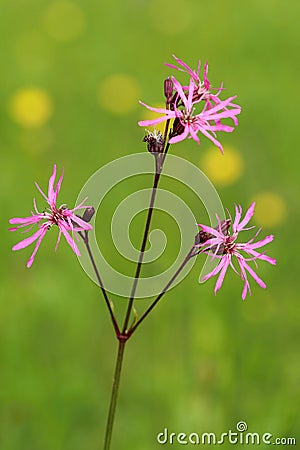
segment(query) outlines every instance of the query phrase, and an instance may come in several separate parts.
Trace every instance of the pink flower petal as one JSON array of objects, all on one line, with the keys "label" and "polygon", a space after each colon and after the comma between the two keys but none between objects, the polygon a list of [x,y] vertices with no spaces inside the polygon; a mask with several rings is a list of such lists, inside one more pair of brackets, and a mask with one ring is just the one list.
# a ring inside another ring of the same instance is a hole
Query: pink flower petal
[{"label": "pink flower petal", "polygon": [[151,126],[153,126],[164,121],[168,120],[170,118],[167,116],[163,116],[156,119],[150,120],[139,121],[138,124],[140,126],[146,127]]},{"label": "pink flower petal", "polygon": [[223,240],[224,236],[222,233],[221,233],[216,229],[206,225],[201,224],[197,224],[198,226],[202,228],[203,231],[213,235],[222,240]]},{"label": "pink flower petal", "polygon": [[242,300],[246,300],[245,299],[248,291],[248,289],[251,296],[251,292],[250,287],[248,281],[249,280],[244,280],[244,284],[242,294]]},{"label": "pink flower petal", "polygon": [[140,104],[150,110],[161,114],[165,114],[167,115],[171,113],[173,112],[164,108],[158,108],[152,107],[148,105],[141,101],[139,101]]},{"label": "pink flower petal", "polygon": [[245,268],[250,274],[252,277],[260,287],[265,288],[266,288],[266,285],[261,278],[259,278],[255,271],[244,261],[243,264]]},{"label": "pink flower petal", "polygon": [[215,125],[210,125],[206,127],[207,130],[212,131],[219,131],[230,132],[234,131],[234,127],[226,125],[219,123],[221,124]]},{"label": "pink flower petal", "polygon": [[220,262],[213,270],[203,277],[201,281],[203,282],[211,278],[217,274],[219,273],[223,266],[223,260],[220,261]]},{"label": "pink flower petal", "polygon": [[194,131],[192,126],[189,126],[189,130],[190,134],[194,141],[195,141],[199,144],[197,145],[200,145],[200,141],[199,137],[198,137],[196,132]]},{"label": "pink flower petal", "polygon": [[238,109],[232,109],[223,111],[218,113],[212,114],[211,115],[211,111],[213,110],[209,109],[208,110],[201,114],[205,120],[211,121],[212,120],[219,120],[223,118],[232,118],[236,115],[240,113],[240,110]]},{"label": "pink flower petal", "polygon": [[242,299],[245,300],[248,290],[251,296],[251,291],[250,287],[245,270],[244,265],[244,260],[241,258],[237,258],[242,274],[242,278],[244,281],[244,285],[242,293]]},{"label": "pink flower petal", "polygon": [[274,237],[273,235],[268,235],[267,237],[260,241],[248,244],[247,245],[249,248],[254,249],[259,248],[273,241]]},{"label": "pink flower petal", "polygon": [[93,229],[92,225],[88,223],[82,219],[77,216],[73,214],[72,213],[71,220],[79,225],[81,229],[85,230],[89,230]]},{"label": "pink flower petal", "polygon": [[59,227],[61,232],[62,232],[66,239],[68,243],[71,247],[74,252],[77,256],[80,256],[80,252],[75,242],[71,236],[69,234],[65,227],[65,226],[60,223],[59,222]]},{"label": "pink flower petal", "polygon": [[61,186],[64,176],[64,169],[62,169],[62,174],[60,178],[59,179],[58,183],[57,183],[54,195],[54,202],[56,203],[59,192],[61,188]]},{"label": "pink flower petal", "polygon": [[170,144],[174,144],[179,142],[183,140],[188,136],[189,132],[189,131],[188,127],[185,127],[183,133],[177,136],[171,138],[169,141]]},{"label": "pink flower petal", "polygon": [[27,262],[27,268],[30,268],[34,260],[36,254],[43,239],[46,233],[47,229],[48,228],[44,228],[42,233],[37,242],[34,250],[31,256]]},{"label": "pink flower petal", "polygon": [[47,227],[42,227],[31,236],[21,241],[11,249],[15,251],[24,248],[28,246],[40,237],[42,235],[43,237],[47,230]]},{"label": "pink flower petal", "polygon": [[240,205],[235,205],[235,213],[236,213],[234,222],[232,226],[233,232],[236,233],[237,231],[237,227],[241,217],[242,211],[242,209]]},{"label": "pink flower petal", "polygon": [[238,232],[242,230],[248,223],[251,219],[254,213],[255,203],[256,202],[253,202],[247,211],[243,220],[238,224],[237,223],[236,229]]},{"label": "pink flower petal", "polygon": [[257,259],[263,260],[273,265],[276,265],[276,259],[272,258],[268,256],[263,253],[259,253],[254,250],[250,249],[247,249],[247,250],[244,247],[243,250],[247,251],[247,253],[251,254],[252,255]]},{"label": "pink flower petal", "polygon": [[221,287],[224,280],[225,275],[227,271],[228,265],[229,267],[231,257],[229,255],[225,255],[221,263],[223,267],[217,280],[214,291],[215,295]]},{"label": "pink flower petal", "polygon": [[39,191],[45,199],[48,203],[48,198],[45,194],[40,187],[36,181],[35,184],[35,185]]},{"label": "pink flower petal", "polygon": [[56,252],[58,248],[59,242],[60,244],[61,235],[62,233],[60,229],[59,230],[57,241],[55,246],[55,250],[54,251]]},{"label": "pink flower petal", "polygon": [[[188,110],[190,109],[189,106],[188,100],[183,90],[183,88],[179,82],[177,81],[175,77],[172,77],[173,84],[175,89],[179,95],[186,109]],[[190,87],[192,82],[192,86],[194,86],[192,79],[191,78]],[[192,88],[193,90],[193,87]]]},{"label": "pink flower petal", "polygon": [[25,224],[23,225],[38,223],[43,217],[43,215],[37,216],[39,215],[34,215],[36,216],[31,216],[23,218],[13,218],[9,220],[9,223],[14,224]]},{"label": "pink flower petal", "polygon": [[51,206],[56,200],[55,198],[54,183],[56,176],[56,164],[54,164],[53,171],[53,172],[49,179],[48,188],[48,201]]},{"label": "pink flower petal", "polygon": [[[234,97],[229,97],[229,98],[223,101],[219,101],[221,102],[219,103],[212,108],[203,113],[203,114],[207,114],[211,115],[218,112],[226,107],[230,104],[232,100],[236,98],[236,96],[232,96]],[[237,110],[241,110],[240,106]]]},{"label": "pink flower petal", "polygon": [[204,135],[214,143],[220,150],[223,155],[224,153],[223,148],[220,142],[208,133],[204,127],[201,127],[200,130],[203,135]]}]

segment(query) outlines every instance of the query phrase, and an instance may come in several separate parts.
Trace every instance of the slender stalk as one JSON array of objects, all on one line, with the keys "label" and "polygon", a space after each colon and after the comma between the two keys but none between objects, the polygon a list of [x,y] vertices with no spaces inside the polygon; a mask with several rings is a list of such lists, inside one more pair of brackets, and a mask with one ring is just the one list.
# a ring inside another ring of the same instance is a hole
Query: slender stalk
[{"label": "slender stalk", "polygon": [[161,161],[158,163],[160,155],[155,155],[156,161],[156,169],[149,208],[142,242],[139,257],[132,289],[128,305],[123,327],[122,334],[125,334],[127,329],[132,309],[137,286],[143,261],[145,248],[146,246],[152,217],[154,204],[158,185],[163,166],[170,144],[166,139],[169,127],[170,120],[167,120],[164,135],[165,147],[163,152]]},{"label": "slender stalk", "polygon": [[98,270],[92,251],[89,243],[88,234],[86,231],[84,236],[82,233],[79,233],[83,240],[87,250],[90,259],[96,276],[106,304],[114,327],[117,337],[120,335],[120,331],[109,299],[103,283]]},{"label": "slender stalk", "polygon": [[180,266],[174,274],[166,285],[161,292],[147,309],[140,318],[130,330],[129,330],[128,334],[130,337],[137,328],[145,319],[157,304],[162,297],[167,291],[181,272],[185,266],[192,256],[193,254],[194,249],[192,246],[192,248],[189,252]]},{"label": "slender stalk", "polygon": [[117,357],[115,369],[114,373],[112,390],[108,415],[105,436],[104,445],[103,450],[109,450],[110,446],[113,428],[115,414],[117,401],[118,392],[120,383],[120,379],[122,367],[125,346],[126,340],[119,339],[119,343]]},{"label": "slender stalk", "polygon": [[164,142],[166,142],[169,129],[170,121],[170,120],[169,118],[166,122],[166,124],[164,132]]},{"label": "slender stalk", "polygon": [[153,211],[154,204],[159,180],[161,172],[156,172],[155,174],[150,203],[147,216],[144,232],[143,238],[140,251],[139,258],[136,270],[135,277],[133,284],[129,301],[125,318],[122,333],[124,334],[128,326],[129,321],[137,286],[138,281],[140,274],[144,256],[144,253],[148,237],[151,222]]}]

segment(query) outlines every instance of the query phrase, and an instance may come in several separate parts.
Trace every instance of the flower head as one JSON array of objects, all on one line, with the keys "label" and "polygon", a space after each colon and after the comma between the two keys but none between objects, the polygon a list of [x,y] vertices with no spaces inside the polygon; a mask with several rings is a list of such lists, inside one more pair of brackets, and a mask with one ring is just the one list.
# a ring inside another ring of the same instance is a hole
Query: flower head
[{"label": "flower head", "polygon": [[240,113],[239,105],[232,109],[227,109],[231,102],[236,97],[231,97],[210,108],[205,105],[200,113],[195,114],[195,106],[201,100],[193,100],[195,85],[193,78],[191,78],[187,94],[179,82],[172,76],[174,88],[177,93],[177,100],[174,109],[154,108],[142,102],[140,102],[144,107],[163,115],[160,117],[152,120],[140,121],[139,126],[152,126],[167,120],[174,119],[173,131],[170,136],[169,143],[172,144],[182,141],[187,137],[191,137],[200,145],[200,140],[198,135],[199,131],[209,139],[223,152],[222,144],[216,138],[216,131],[232,132],[234,127],[220,123],[221,119],[226,118],[234,119],[236,115]]},{"label": "flower head", "polygon": [[[193,101],[205,101],[207,110],[216,105],[220,104],[222,101],[219,97],[220,93],[224,90],[223,82],[219,88],[212,88],[207,76],[208,74],[208,62],[204,65],[203,74],[203,80],[200,79],[201,62],[199,60],[197,70],[193,70],[185,63],[174,55],[173,56],[178,65],[178,66],[171,64],[165,63],[165,65],[170,67],[176,70],[181,71],[187,73],[194,82],[195,85],[193,95]],[[228,110],[228,107],[235,108],[240,108],[239,106],[231,102],[224,108]],[[236,116],[232,117],[235,126],[239,125],[238,124],[238,120]],[[188,86],[183,86],[183,90],[188,90]],[[212,91],[218,91],[215,93]]]},{"label": "flower head", "polygon": [[[164,64],[167,66],[179,71],[187,73],[193,80],[195,84],[195,95],[196,93],[200,96],[206,96],[209,92],[210,86],[210,82],[207,77],[208,71],[208,63],[205,64],[203,72],[203,82],[200,78],[201,63],[199,60],[197,70],[193,70],[185,63],[174,55],[172,55],[176,62],[177,62],[178,66],[172,64],[166,63]],[[187,89],[187,86],[183,87]]]},{"label": "flower head", "polygon": [[[199,247],[202,253],[207,253],[220,260],[216,267],[201,280],[204,281],[218,274],[219,274],[214,290],[215,294],[221,287],[226,273],[229,266],[240,276],[244,283],[242,294],[242,299],[244,300],[248,291],[251,295],[250,285],[248,279],[248,273],[254,279],[259,286],[266,288],[265,284],[247,262],[253,261],[257,267],[257,260],[261,260],[266,261],[273,265],[276,265],[276,260],[268,256],[264,253],[259,253],[256,249],[261,248],[273,240],[273,235],[270,235],[259,241],[254,242],[260,230],[247,243],[240,243],[236,242],[240,231],[252,229],[246,227],[254,213],[255,203],[252,203],[242,220],[242,210],[241,206],[236,205],[235,210],[235,218],[232,224],[232,235],[229,230],[229,226],[224,226],[224,220],[222,223],[218,218],[218,225],[216,229],[202,224],[198,224],[201,228],[201,232],[206,234],[195,247]],[[238,270],[233,263],[235,260],[238,264]]]},{"label": "flower head", "polygon": [[33,252],[27,263],[28,269],[32,264],[38,249],[46,233],[53,225],[57,225],[59,229],[59,234],[55,250],[57,249],[62,233],[76,255],[80,256],[79,250],[74,240],[69,232],[78,232],[91,230],[92,226],[73,212],[80,209],[90,208],[81,204],[70,210],[64,204],[58,207],[56,204],[61,185],[63,178],[63,173],[54,187],[56,175],[56,165],[54,165],[53,172],[49,180],[48,189],[48,196],[44,193],[37,183],[35,183],[37,188],[49,205],[43,213],[38,211],[35,199],[34,200],[34,212],[31,212],[31,216],[23,218],[13,218],[8,221],[12,224],[17,224],[17,226],[9,229],[15,231],[20,228],[29,227],[23,231],[25,233],[31,230],[34,225],[38,225],[38,230],[32,235],[21,241],[13,247],[13,250],[18,250],[26,247],[36,241],[36,244]]}]

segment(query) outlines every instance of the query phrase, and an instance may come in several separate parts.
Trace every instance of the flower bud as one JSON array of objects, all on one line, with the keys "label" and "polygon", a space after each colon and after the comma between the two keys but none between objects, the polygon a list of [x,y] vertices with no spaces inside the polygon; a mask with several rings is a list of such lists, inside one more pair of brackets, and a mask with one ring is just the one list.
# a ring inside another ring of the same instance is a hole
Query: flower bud
[{"label": "flower bud", "polygon": [[92,207],[87,207],[82,217],[82,219],[86,222],[90,222],[95,212],[95,211],[94,207],[90,206]]},{"label": "flower bud", "polygon": [[195,237],[195,245],[197,245],[201,244],[205,242],[212,237],[211,236],[209,233],[208,233],[201,230]]},{"label": "flower bud", "polygon": [[[195,237],[195,245],[198,245],[204,243],[210,239],[213,238],[213,235],[200,229],[200,230]],[[215,228],[215,229],[219,231],[225,235],[228,235],[229,228],[231,224],[231,219],[224,219]]]},{"label": "flower bud", "polygon": [[168,78],[164,80],[164,94],[167,100],[167,104],[171,104],[170,103],[172,99],[173,93],[173,83],[170,77],[168,77]]},{"label": "flower bud", "polygon": [[162,153],[164,149],[164,141],[162,133],[160,131],[154,130],[154,132],[152,132],[148,131],[148,135],[144,136],[143,141],[143,142],[147,142],[148,151],[151,153]]}]

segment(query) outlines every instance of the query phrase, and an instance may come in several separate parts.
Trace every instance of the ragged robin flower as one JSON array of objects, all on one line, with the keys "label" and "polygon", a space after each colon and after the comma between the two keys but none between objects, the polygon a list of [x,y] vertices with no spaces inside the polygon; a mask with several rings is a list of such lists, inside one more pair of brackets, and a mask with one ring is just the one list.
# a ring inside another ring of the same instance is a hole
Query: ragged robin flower
[{"label": "ragged robin flower", "polygon": [[[200,79],[201,64],[199,60],[197,70],[193,70],[185,63],[174,55],[173,56],[178,66],[171,64],[165,63],[165,65],[179,71],[187,73],[194,82],[195,86],[193,94],[193,101],[196,102],[201,100],[206,102],[206,107],[209,109],[216,105],[221,103],[222,101],[219,97],[220,93],[224,90],[223,82],[219,88],[212,88],[211,84],[207,77],[208,73],[208,63],[204,64],[203,75],[203,80]],[[226,108],[230,107],[233,108],[240,107],[235,104],[230,102]],[[236,116],[232,117],[235,126],[239,125],[238,124],[238,120]],[[188,91],[188,86],[182,86],[184,91]],[[215,93],[212,92],[217,90],[217,92]]]},{"label": "ragged robin flower", "polygon": [[172,144],[182,141],[187,137],[191,137],[200,145],[200,140],[197,134],[200,132],[213,142],[223,153],[223,149],[221,144],[216,138],[216,131],[232,132],[235,128],[221,123],[221,119],[226,118],[234,119],[236,115],[240,113],[241,109],[239,106],[228,110],[228,106],[235,97],[231,97],[226,100],[219,103],[210,109],[204,104],[203,110],[199,113],[195,115],[195,105],[199,104],[200,100],[193,101],[195,86],[194,80],[191,78],[187,94],[185,93],[180,83],[172,76],[173,84],[178,96],[179,102],[177,101],[173,109],[157,108],[152,107],[142,102],[139,102],[147,108],[152,111],[162,114],[162,116],[152,120],[139,121],[139,126],[152,126],[167,120],[174,119],[173,129],[170,135],[169,143]]},{"label": "ragged robin flower", "polygon": [[44,193],[37,183],[35,183],[37,188],[49,205],[43,213],[38,211],[35,199],[34,200],[34,211],[31,212],[31,216],[23,218],[12,218],[9,222],[14,225],[17,224],[17,226],[9,229],[12,231],[28,227],[22,233],[27,233],[37,224],[38,230],[32,235],[21,241],[13,247],[13,250],[18,250],[26,247],[36,241],[36,244],[33,252],[27,263],[28,269],[32,264],[39,247],[48,230],[52,228],[53,225],[57,225],[59,229],[58,237],[55,249],[56,250],[60,241],[62,233],[76,255],[80,256],[79,250],[73,238],[70,233],[74,233],[74,237],[80,231],[87,231],[92,229],[91,225],[81,218],[77,216],[74,212],[81,209],[92,208],[82,203],[73,209],[68,209],[66,205],[56,206],[57,200],[63,178],[63,173],[54,188],[56,173],[56,165],[54,165],[53,172],[49,180],[48,189],[48,196]]},{"label": "ragged robin flower", "polygon": [[[242,211],[241,206],[236,206],[235,211],[236,215],[232,225],[232,233],[230,233],[228,221],[232,222],[232,218],[222,222],[218,218],[218,226],[214,228],[201,224],[199,226],[201,230],[200,238],[194,246],[199,248],[199,252],[208,254],[215,258],[219,259],[218,265],[209,273],[203,277],[202,281],[209,279],[218,274],[219,274],[214,290],[215,294],[221,287],[226,273],[229,266],[240,276],[244,283],[242,294],[242,299],[244,300],[248,291],[251,295],[250,285],[248,279],[248,274],[253,278],[260,287],[266,288],[266,285],[248,263],[252,262],[257,266],[257,260],[266,261],[272,265],[276,265],[276,260],[268,256],[263,252],[258,252],[257,249],[264,246],[273,240],[273,235],[270,235],[261,240],[255,242],[255,239],[261,230],[259,229],[252,239],[245,243],[238,243],[237,240],[239,233],[244,230],[248,230],[252,228],[245,228],[249,222],[254,213],[255,202],[252,204],[241,221]],[[234,265],[234,261],[238,263],[238,269]]]}]

